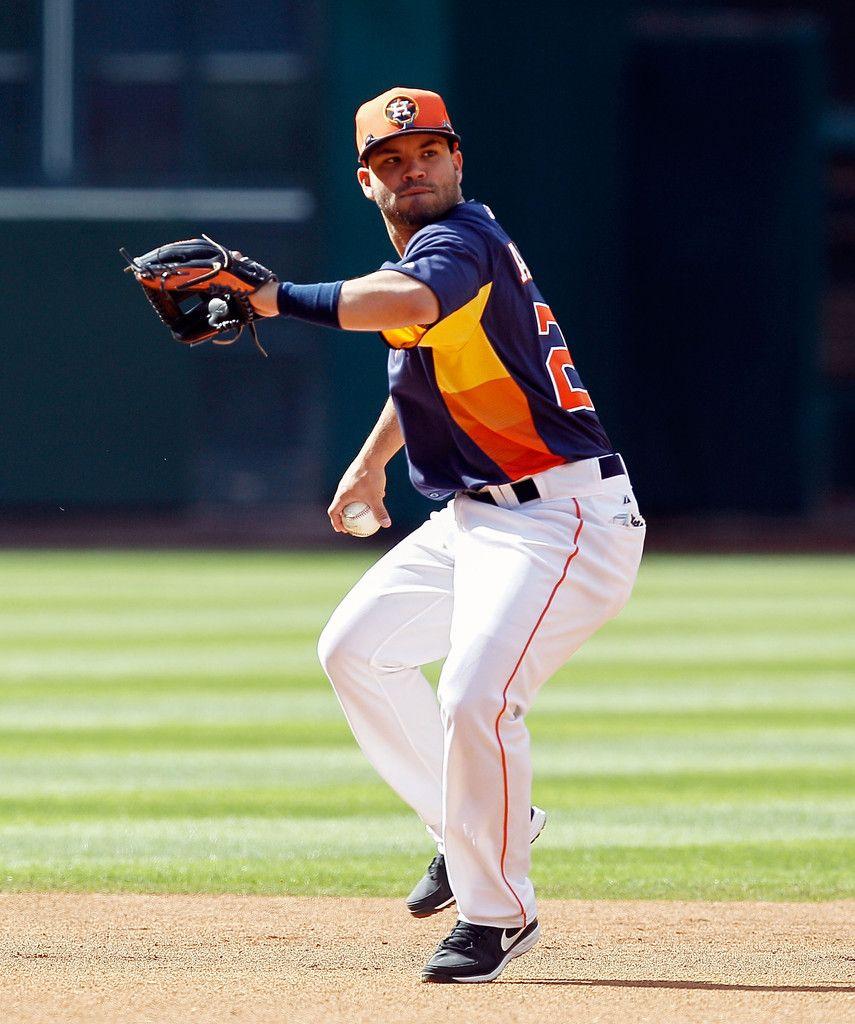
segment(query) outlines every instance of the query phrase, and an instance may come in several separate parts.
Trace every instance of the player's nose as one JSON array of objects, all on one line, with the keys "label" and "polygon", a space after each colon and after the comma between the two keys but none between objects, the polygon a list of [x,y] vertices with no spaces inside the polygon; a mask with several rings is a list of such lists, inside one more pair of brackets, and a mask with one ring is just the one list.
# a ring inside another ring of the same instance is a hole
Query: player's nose
[{"label": "player's nose", "polygon": [[419,179],[423,179],[426,175],[426,170],[417,157],[413,158],[405,166],[402,176],[404,179],[412,181]]}]

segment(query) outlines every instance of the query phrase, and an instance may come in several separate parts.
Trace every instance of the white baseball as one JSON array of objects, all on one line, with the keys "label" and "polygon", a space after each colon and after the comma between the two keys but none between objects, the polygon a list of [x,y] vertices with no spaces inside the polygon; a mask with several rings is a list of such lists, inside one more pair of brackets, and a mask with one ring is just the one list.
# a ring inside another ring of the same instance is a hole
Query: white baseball
[{"label": "white baseball", "polygon": [[228,318],[229,308],[227,302],[220,298],[214,297],[208,302],[208,321],[211,326],[216,326]]},{"label": "white baseball", "polygon": [[380,524],[369,505],[363,502],[352,502],[344,507],[341,514],[342,524],[347,533],[357,537],[367,537],[372,535],[380,529]]}]

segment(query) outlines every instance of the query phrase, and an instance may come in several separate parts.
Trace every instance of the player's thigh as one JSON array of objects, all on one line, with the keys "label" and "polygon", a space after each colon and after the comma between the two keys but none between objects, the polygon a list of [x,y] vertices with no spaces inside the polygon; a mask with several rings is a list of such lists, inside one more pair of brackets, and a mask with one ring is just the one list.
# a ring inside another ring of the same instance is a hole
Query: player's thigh
[{"label": "player's thigh", "polygon": [[474,702],[489,701],[513,682],[516,701],[524,712],[540,685],[551,676],[596,630],[617,613],[629,597],[640,560],[644,529],[630,529],[611,520],[623,507],[623,494],[537,503],[509,510],[463,499],[458,511],[460,525],[450,652],[444,672],[442,698]]},{"label": "player's thigh", "polygon": [[324,664],[337,656],[355,657],[382,669],[421,665],[444,657],[448,650],[453,598],[452,590],[455,522],[451,508],[432,513],[431,518],[382,557],[360,578],[333,613],[319,639],[319,654]]}]

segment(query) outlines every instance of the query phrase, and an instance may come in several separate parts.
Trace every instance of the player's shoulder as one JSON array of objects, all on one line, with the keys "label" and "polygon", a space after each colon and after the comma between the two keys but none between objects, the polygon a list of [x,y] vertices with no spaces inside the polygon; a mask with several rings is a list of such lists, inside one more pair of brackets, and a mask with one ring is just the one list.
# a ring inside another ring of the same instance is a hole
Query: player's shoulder
[{"label": "player's shoulder", "polygon": [[474,228],[492,233],[502,233],[502,230],[492,210],[488,205],[476,200],[471,200],[458,204],[451,212],[449,216]]}]

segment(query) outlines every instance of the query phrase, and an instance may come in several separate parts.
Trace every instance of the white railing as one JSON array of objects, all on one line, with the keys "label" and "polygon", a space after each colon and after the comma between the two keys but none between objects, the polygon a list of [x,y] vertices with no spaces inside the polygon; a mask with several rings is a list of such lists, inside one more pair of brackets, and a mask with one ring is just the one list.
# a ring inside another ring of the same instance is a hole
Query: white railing
[{"label": "white railing", "polygon": [[314,213],[314,199],[308,191],[296,188],[274,189],[163,188],[142,189],[122,188],[34,188],[0,188],[0,220],[160,220],[201,218],[224,221],[257,221],[267,223],[305,223]]}]

